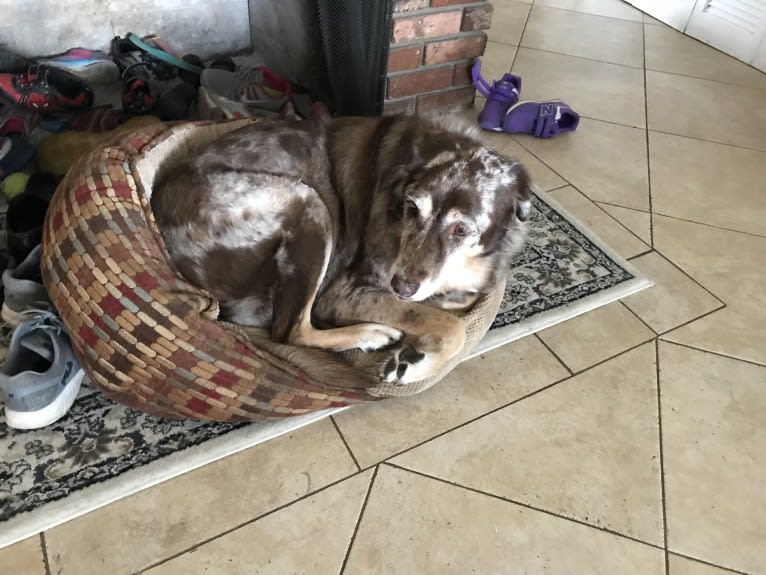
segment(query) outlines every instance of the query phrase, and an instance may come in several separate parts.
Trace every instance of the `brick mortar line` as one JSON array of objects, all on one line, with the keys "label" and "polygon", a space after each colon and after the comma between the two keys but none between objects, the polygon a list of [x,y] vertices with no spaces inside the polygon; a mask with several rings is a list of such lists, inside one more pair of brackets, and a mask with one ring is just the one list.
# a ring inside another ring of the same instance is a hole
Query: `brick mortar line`
[{"label": "brick mortar line", "polygon": [[414,100],[421,96],[426,96],[435,95],[463,90],[473,87],[470,85],[463,85],[461,86],[451,86],[432,91],[419,93],[391,99],[392,98],[386,98],[384,103],[391,104],[403,103],[410,100]]},{"label": "brick mortar line", "polygon": [[444,63],[425,65],[421,65],[416,68],[387,73],[387,79],[398,78],[416,73],[435,71],[442,69],[452,69],[454,72],[454,66],[457,64],[467,64],[471,62],[471,59],[465,59],[461,60],[451,61]]},{"label": "brick mortar line", "polygon": [[482,36],[482,35],[487,37],[487,41],[489,41],[486,30],[461,30],[450,34],[435,36],[426,36],[400,42],[390,41],[390,49],[393,50],[401,48],[410,48],[428,44],[452,40],[456,40],[466,38]]},{"label": "brick mortar line", "polygon": [[492,6],[491,2],[487,0],[482,0],[482,1],[435,7],[430,6],[414,10],[406,11],[392,12],[392,21],[404,19],[412,17],[424,16],[443,13],[447,13],[460,11],[464,12],[464,9],[468,7],[477,7],[483,5],[487,5]]}]

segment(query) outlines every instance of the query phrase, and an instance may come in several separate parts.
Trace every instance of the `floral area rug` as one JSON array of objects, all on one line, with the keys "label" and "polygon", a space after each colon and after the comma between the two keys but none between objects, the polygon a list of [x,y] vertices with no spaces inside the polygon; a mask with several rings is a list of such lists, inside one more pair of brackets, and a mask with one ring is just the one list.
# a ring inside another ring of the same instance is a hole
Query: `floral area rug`
[{"label": "floral area rug", "polygon": [[[332,414],[331,410],[266,423],[234,424],[159,419],[111,402],[85,382],[78,398],[70,412],[56,424],[40,430],[22,432],[8,428],[0,415],[0,548],[150,486]],[[509,272],[505,296],[494,324],[472,355],[476,355],[647,287],[652,284],[541,193],[535,199],[528,244]],[[4,356],[11,329],[0,324],[0,361]]]}]

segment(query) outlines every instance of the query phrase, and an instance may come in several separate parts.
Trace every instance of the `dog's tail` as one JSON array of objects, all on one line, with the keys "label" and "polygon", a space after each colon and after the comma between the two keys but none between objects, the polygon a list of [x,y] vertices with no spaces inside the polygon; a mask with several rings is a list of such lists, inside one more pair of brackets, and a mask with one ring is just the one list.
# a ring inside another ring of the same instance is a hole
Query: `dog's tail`
[{"label": "dog's tail", "polygon": [[315,348],[276,343],[270,339],[267,331],[255,328],[248,328],[238,325],[236,327],[260,348],[289,363],[302,371],[328,388],[351,389],[368,389],[376,386],[379,382],[369,374],[364,371],[349,364],[330,352]]}]

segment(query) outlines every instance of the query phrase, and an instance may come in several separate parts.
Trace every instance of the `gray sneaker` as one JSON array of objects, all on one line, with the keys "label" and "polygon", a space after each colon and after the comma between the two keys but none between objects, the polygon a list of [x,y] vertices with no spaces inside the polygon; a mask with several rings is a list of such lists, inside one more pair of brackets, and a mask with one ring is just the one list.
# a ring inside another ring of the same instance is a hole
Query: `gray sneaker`
[{"label": "gray sneaker", "polygon": [[0,314],[2,319],[13,326],[17,326],[30,317],[23,313],[28,310],[53,310],[52,304],[43,283],[40,270],[41,258],[41,245],[37,245],[17,267],[6,269],[2,275],[2,282],[4,289],[4,300]]},{"label": "gray sneaker", "polygon": [[40,311],[30,319],[21,323],[13,333],[7,359],[0,368],[0,397],[5,403],[5,422],[8,427],[19,429],[36,429],[52,424],[66,414],[77,396],[84,374],[77,359],[73,353],[70,343],[59,318],[50,312]]}]

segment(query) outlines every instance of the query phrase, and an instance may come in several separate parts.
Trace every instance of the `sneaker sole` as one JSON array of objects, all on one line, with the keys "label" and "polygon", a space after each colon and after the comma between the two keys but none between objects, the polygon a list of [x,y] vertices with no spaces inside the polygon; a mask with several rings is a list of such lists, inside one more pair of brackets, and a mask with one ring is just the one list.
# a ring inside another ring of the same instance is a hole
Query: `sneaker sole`
[{"label": "sneaker sole", "polygon": [[78,394],[84,374],[84,370],[80,369],[72,378],[62,393],[54,402],[39,410],[33,411],[14,411],[5,406],[5,421],[7,426],[16,429],[26,430],[37,429],[47,426],[55,422],[68,412],[75,400]]}]

